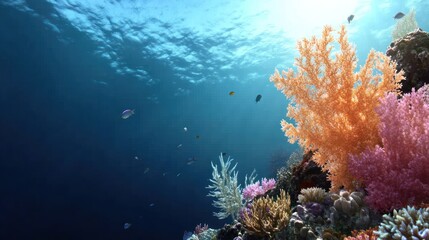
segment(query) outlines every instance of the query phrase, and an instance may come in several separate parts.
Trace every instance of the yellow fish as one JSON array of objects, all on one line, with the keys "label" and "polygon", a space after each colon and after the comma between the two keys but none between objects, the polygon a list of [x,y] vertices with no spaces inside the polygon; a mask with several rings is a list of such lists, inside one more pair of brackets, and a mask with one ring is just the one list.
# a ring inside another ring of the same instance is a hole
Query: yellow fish
[{"label": "yellow fish", "polygon": [[232,96],[236,93],[233,91],[232,91],[228,93],[230,94],[228,95]]}]

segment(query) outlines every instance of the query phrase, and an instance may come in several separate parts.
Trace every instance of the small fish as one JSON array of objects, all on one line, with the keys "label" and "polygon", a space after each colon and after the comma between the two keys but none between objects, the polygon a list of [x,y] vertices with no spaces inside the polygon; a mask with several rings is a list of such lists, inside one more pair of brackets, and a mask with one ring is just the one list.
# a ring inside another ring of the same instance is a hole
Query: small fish
[{"label": "small fish", "polygon": [[123,225],[124,230],[126,230],[130,228],[132,224],[130,223],[124,223],[124,227]]},{"label": "small fish", "polygon": [[353,20],[354,16],[355,15],[350,15],[347,19],[349,24],[352,20]]},{"label": "small fish", "polygon": [[178,177],[182,174],[180,173],[179,173],[175,176]]},{"label": "small fish", "polygon": [[190,159],[189,157],[186,163],[188,165],[190,165],[196,162],[198,160],[194,157],[191,157]]},{"label": "small fish", "polygon": [[180,144],[175,147],[178,148],[178,149],[182,147],[182,144]]},{"label": "small fish", "polygon": [[135,156],[134,158],[135,160],[139,160],[138,156]]},{"label": "small fish", "polygon": [[143,173],[143,174],[147,174],[145,173],[149,172],[150,168],[146,168]]},{"label": "small fish", "polygon": [[229,94],[229,96],[232,96],[236,93],[234,91],[230,91]]},{"label": "small fish", "polygon": [[262,95],[260,94],[258,94],[255,100],[256,102],[256,103],[260,101],[262,97]]},{"label": "small fish", "polygon": [[394,19],[400,19],[405,16],[405,14],[401,12],[398,12],[394,17]]},{"label": "small fish", "polygon": [[133,115],[135,114],[135,109],[131,110],[132,109],[127,109],[123,111],[122,114],[122,119],[127,119]]},{"label": "small fish", "polygon": [[221,152],[221,154],[224,158],[227,154],[226,152]]},{"label": "small fish", "polygon": [[166,176],[167,172],[165,172],[161,175]]},{"label": "small fish", "polygon": [[183,128],[186,133],[188,131],[187,127],[185,127]]},{"label": "small fish", "polygon": [[156,204],[152,203],[148,205],[151,207],[154,207],[155,205]]},{"label": "small fish", "polygon": [[108,83],[104,81],[93,80],[94,83],[97,84],[103,85],[106,86],[108,85]]},{"label": "small fish", "polygon": [[201,137],[198,135],[196,135],[196,139],[199,139]]}]

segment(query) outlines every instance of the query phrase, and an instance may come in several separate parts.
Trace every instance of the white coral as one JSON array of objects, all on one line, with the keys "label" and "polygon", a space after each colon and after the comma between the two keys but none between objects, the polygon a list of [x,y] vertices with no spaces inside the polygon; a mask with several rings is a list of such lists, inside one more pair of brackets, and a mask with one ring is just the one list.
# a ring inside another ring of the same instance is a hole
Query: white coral
[{"label": "white coral", "polygon": [[387,214],[383,215],[383,221],[380,225],[378,231],[374,232],[379,235],[379,239],[392,239],[396,240],[407,239],[422,239],[426,240],[429,239],[429,208],[424,208],[416,209],[413,207],[408,206],[402,209],[393,211],[393,217]]},{"label": "white coral", "polygon": [[415,10],[413,9],[407,14],[405,16],[398,20],[392,32],[392,36],[393,40],[395,40],[404,37],[404,36],[418,28],[418,25],[416,21],[415,14]]},{"label": "white coral", "polygon": [[235,171],[237,164],[231,167],[232,158],[228,157],[226,163],[223,159],[222,153],[219,157],[220,163],[220,173],[219,173],[217,165],[211,163],[213,170],[212,175],[212,179],[210,179],[211,184],[207,188],[211,190],[208,196],[218,198],[213,201],[213,206],[220,209],[220,211],[213,214],[220,219],[224,219],[231,215],[234,220],[238,217],[239,210],[243,207],[243,201],[240,186],[237,179],[238,171]]}]

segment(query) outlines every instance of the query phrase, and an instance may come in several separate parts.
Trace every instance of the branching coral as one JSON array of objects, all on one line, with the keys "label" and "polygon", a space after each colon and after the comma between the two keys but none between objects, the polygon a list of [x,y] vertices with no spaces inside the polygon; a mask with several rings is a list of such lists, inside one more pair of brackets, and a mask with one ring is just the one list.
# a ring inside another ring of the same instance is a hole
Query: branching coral
[{"label": "branching coral", "polygon": [[417,91],[406,94],[398,101],[394,94],[389,94],[381,100],[381,104],[377,110],[381,119],[381,123],[379,129],[382,140],[382,144],[378,145],[374,148],[368,149],[359,155],[351,156],[350,169],[351,173],[365,184],[368,195],[367,200],[370,206],[375,209],[381,211],[388,211],[394,208],[401,208],[405,206],[429,202],[429,103],[428,101],[429,89],[426,85]]},{"label": "branching coral", "polygon": [[407,239],[422,239],[424,240],[429,239],[429,208],[416,209],[413,207],[407,206],[407,208],[404,208],[397,211],[395,209],[393,212],[393,216],[387,215],[387,214],[383,216],[383,221],[380,225],[378,231],[374,232],[379,235],[379,239],[392,239],[396,240]]},{"label": "branching coral", "polygon": [[224,219],[231,215],[234,220],[238,217],[239,210],[243,207],[243,201],[240,186],[237,179],[238,171],[234,171],[237,165],[236,163],[232,168],[231,163],[233,159],[228,158],[226,162],[223,159],[222,153],[220,154],[219,159],[221,165],[220,168],[221,170],[219,174],[217,165],[211,163],[213,171],[212,174],[212,179],[209,181],[213,184],[206,187],[211,190],[208,196],[218,198],[213,202],[213,206],[220,209],[221,211],[213,214],[220,219]]},{"label": "branching coral", "polygon": [[261,236],[267,236],[271,237],[275,233],[280,231],[288,225],[291,213],[290,204],[290,197],[286,194],[284,190],[280,190],[280,196],[275,200],[269,196],[265,196],[257,199],[253,202],[251,206],[250,211],[244,211],[242,220],[244,226],[252,235]]},{"label": "branching coral", "polygon": [[297,141],[306,150],[316,150],[314,158],[317,163],[330,173],[329,178],[332,182],[332,191],[343,186],[348,189],[353,189],[353,180],[348,170],[348,160],[349,154],[358,154],[370,146],[374,146],[381,141],[377,131],[379,121],[375,109],[384,93],[389,91],[396,92],[403,77],[402,72],[396,73],[396,63],[390,61],[387,56],[379,52],[371,51],[365,63],[358,73],[354,73],[357,63],[357,57],[354,49],[347,40],[345,27],[343,25],[339,33],[338,42],[341,50],[333,55],[333,28],[326,26],[323,31],[321,38],[304,39],[298,42],[297,47],[300,55],[295,62],[297,69],[296,74],[291,68],[288,72],[283,71],[281,76],[277,70],[270,79],[281,92],[293,101],[288,106],[288,117],[295,120],[296,125],[283,120],[281,124],[283,130],[291,143]]}]

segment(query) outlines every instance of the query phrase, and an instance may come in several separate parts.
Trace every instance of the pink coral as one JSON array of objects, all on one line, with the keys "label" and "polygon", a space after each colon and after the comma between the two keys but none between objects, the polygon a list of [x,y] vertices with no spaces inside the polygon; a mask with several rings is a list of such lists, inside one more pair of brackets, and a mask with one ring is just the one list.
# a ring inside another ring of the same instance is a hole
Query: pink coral
[{"label": "pink coral", "polygon": [[373,232],[379,229],[377,228],[371,228],[367,230],[363,230],[357,231],[359,230],[353,230],[352,232],[352,236],[347,237],[342,240],[375,240],[377,239],[377,235]]},{"label": "pink coral", "polygon": [[365,185],[368,192],[367,200],[370,206],[379,211],[388,211],[395,208],[400,208],[410,205],[419,204],[429,200],[429,105],[428,98],[429,88],[425,86],[417,91],[413,91],[409,94],[405,94],[402,99],[398,100],[395,94],[388,94],[381,100],[381,104],[377,109],[381,122],[379,126],[379,132],[382,139],[382,146],[378,145],[375,148],[369,149],[358,155],[352,155],[350,158],[350,172]]},{"label": "pink coral", "polygon": [[243,198],[247,201],[251,201],[254,197],[265,194],[268,191],[275,188],[276,182],[273,178],[268,180],[264,177],[259,183],[259,181],[255,183],[247,185],[243,190],[243,194],[242,192]]},{"label": "pink coral", "polygon": [[199,224],[195,227],[194,234],[198,235],[208,230],[208,225],[206,224],[202,225],[201,223]]}]

